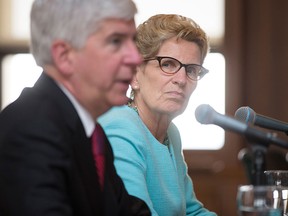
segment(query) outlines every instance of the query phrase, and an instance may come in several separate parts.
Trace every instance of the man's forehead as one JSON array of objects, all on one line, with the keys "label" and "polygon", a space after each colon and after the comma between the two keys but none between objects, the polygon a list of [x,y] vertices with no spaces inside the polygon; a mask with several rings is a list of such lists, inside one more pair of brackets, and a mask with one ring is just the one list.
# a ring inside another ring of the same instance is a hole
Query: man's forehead
[{"label": "man's forehead", "polygon": [[98,30],[100,32],[106,32],[107,34],[112,33],[121,33],[121,32],[126,34],[127,33],[133,33],[133,35],[136,31],[136,28],[134,19],[130,20],[118,19],[106,19],[102,21],[99,26],[100,26]]}]

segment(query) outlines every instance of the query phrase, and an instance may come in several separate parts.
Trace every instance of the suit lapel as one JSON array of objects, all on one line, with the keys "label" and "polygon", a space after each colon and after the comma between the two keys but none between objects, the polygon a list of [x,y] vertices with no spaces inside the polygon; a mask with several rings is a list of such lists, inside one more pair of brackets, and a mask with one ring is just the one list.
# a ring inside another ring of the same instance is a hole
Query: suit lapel
[{"label": "suit lapel", "polygon": [[[35,86],[43,95],[47,95],[49,98],[52,94],[55,103],[62,113],[63,120],[67,125],[70,130],[70,135],[67,139],[67,143],[71,143],[72,147],[71,159],[72,161],[72,169],[73,175],[78,176],[81,182],[75,182],[82,184],[87,196],[85,200],[89,202],[91,209],[93,215],[103,215],[103,200],[101,195],[100,186],[98,182],[97,174],[94,162],[91,145],[90,139],[86,137],[83,125],[75,109],[70,101],[55,82],[48,76],[44,72],[42,74],[36,83]],[[81,187],[80,192],[82,195]]]}]

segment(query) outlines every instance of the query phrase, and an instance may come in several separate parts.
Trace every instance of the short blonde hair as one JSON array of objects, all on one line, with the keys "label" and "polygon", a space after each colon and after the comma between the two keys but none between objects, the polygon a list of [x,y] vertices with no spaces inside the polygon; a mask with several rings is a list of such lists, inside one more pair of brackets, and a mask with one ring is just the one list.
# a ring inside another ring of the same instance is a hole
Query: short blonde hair
[{"label": "short blonde hair", "polygon": [[164,41],[176,36],[177,38],[196,43],[199,47],[201,52],[201,64],[203,63],[206,56],[209,51],[208,39],[206,34],[200,27],[196,22],[189,18],[180,15],[172,14],[159,14],[151,17],[146,21],[138,26],[137,30],[136,43],[137,46],[144,59],[149,58],[155,57]]}]

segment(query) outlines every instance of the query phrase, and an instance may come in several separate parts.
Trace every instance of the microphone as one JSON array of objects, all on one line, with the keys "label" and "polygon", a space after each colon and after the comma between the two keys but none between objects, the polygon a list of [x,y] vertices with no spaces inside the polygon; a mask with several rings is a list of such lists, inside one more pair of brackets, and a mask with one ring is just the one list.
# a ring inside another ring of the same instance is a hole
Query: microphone
[{"label": "microphone", "polygon": [[288,143],[285,141],[281,139],[277,138],[276,134],[274,133],[270,133],[259,130],[256,128],[235,119],[228,116],[223,115],[215,111],[210,105],[206,104],[201,104],[203,105],[200,105],[196,108],[195,113],[196,120],[202,124],[214,124],[219,126],[226,130],[232,131],[243,135],[249,140],[266,146],[270,143],[276,144],[282,147],[287,148],[288,148]]},{"label": "microphone", "polygon": [[287,136],[288,134],[288,123],[283,122],[275,119],[258,114],[252,109],[251,108],[247,106],[248,107],[240,107],[235,113],[235,118],[239,120],[247,123],[251,123],[258,126],[269,129],[285,132]]}]

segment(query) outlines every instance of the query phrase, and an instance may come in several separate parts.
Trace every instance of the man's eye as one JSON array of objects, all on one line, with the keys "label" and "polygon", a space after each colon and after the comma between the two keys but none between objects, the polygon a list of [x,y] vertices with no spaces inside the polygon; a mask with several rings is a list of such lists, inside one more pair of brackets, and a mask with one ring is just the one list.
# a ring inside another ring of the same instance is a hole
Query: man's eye
[{"label": "man's eye", "polygon": [[118,38],[113,38],[111,39],[111,43],[115,45],[120,45],[122,43],[122,39],[117,37]]}]

